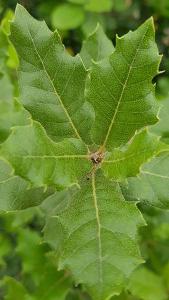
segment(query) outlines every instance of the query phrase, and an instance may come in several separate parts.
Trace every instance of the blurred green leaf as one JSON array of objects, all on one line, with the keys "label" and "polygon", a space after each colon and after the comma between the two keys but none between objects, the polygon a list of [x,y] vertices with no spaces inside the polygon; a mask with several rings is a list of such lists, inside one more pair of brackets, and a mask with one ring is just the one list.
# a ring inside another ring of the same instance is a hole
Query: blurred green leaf
[{"label": "blurred green leaf", "polygon": [[12,300],[16,299],[19,300],[32,300],[29,298],[27,298],[27,294],[26,290],[22,284],[13,278],[11,277],[6,277],[8,276],[4,277],[3,281],[0,285],[5,287],[7,291],[6,292],[6,296],[5,294],[4,300]]},{"label": "blurred green leaf", "polygon": [[64,3],[66,4],[62,4],[56,7],[52,13],[51,18],[51,20],[53,27],[58,29],[63,30],[73,29],[79,27],[83,22],[85,17],[85,13],[84,12],[83,7],[74,5],[72,4]]},{"label": "blurred green leaf", "polygon": [[135,296],[142,300],[166,300],[167,298],[167,290],[166,290],[161,278],[145,267],[142,267],[133,272],[133,273],[130,279],[130,281],[128,287],[129,291]]},{"label": "blurred green leaf", "polygon": [[[2,110],[2,107],[3,103],[5,107],[5,103],[8,103],[9,106],[10,102],[12,106],[12,102],[14,95],[14,86],[12,84],[8,74],[6,73],[2,73],[0,79],[0,102],[1,108]],[[1,111],[0,112],[1,114]],[[3,112],[2,113],[3,115]]]},{"label": "blurred green leaf", "polygon": [[[7,62],[7,66],[10,68],[16,69],[18,67],[19,63],[18,57],[16,51],[11,42],[7,39],[6,38],[7,43],[6,48]],[[7,36],[11,35],[10,34],[10,24],[14,16],[14,15],[13,11],[9,10],[8,9],[5,15],[2,20],[0,30]]]},{"label": "blurred green leaf", "polygon": [[147,4],[152,7],[157,15],[160,15],[168,18],[169,16],[169,1],[167,0],[163,0],[159,1],[155,0],[147,0]]},{"label": "blurred green leaf", "polygon": [[88,1],[90,0],[69,0],[67,1],[75,4],[84,4]]},{"label": "blurred green leaf", "polygon": [[106,12],[111,10],[113,6],[113,0],[89,0],[87,4],[85,5],[85,9],[89,11],[98,12]]},{"label": "blurred green leaf", "polygon": [[1,22],[1,26],[6,35],[9,35],[10,33],[10,23],[14,16],[14,15],[13,11],[9,9],[10,10],[7,10]]},{"label": "blurred green leaf", "polygon": [[139,300],[141,299],[136,298],[130,294],[126,293],[128,292],[123,292],[121,295],[112,297],[111,300]]},{"label": "blurred green leaf", "polygon": [[68,273],[60,272],[57,271],[57,267],[54,262],[54,258],[52,258],[52,254],[46,252],[48,248],[46,244],[41,243],[41,237],[37,233],[32,231],[28,229],[20,229],[18,235],[18,245],[16,250],[22,259],[22,269],[24,274],[30,274],[35,286],[34,287],[34,292],[33,292],[35,299],[40,300],[38,299],[44,300],[48,299],[49,300],[60,300],[65,299],[65,295],[69,292],[68,291],[71,287],[71,281]]},{"label": "blurred green leaf", "polygon": [[12,246],[8,238],[7,240],[6,238],[1,232],[0,234],[0,268],[5,264],[4,257],[8,255],[12,248]]}]

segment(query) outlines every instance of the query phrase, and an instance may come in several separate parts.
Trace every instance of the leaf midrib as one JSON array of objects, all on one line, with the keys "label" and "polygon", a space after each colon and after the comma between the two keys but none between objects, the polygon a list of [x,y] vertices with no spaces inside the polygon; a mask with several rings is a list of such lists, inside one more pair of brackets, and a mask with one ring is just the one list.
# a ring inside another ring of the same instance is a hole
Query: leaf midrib
[{"label": "leaf midrib", "polygon": [[0,185],[10,181],[14,179],[15,178],[17,178],[17,176],[12,176],[8,178],[0,181]]},{"label": "leaf midrib", "polygon": [[[27,159],[38,159],[36,158],[45,159],[49,159],[47,158],[51,159],[49,158],[54,159],[75,159],[73,158],[82,159],[89,159],[89,156],[87,155],[57,155],[59,156],[55,155],[41,155],[43,156],[39,155],[24,155],[26,156],[22,156],[22,158]],[[18,157],[20,157],[19,155]]]},{"label": "leaf midrib", "polygon": [[[139,157],[148,152],[147,151],[145,148],[143,151],[138,151],[131,154],[127,155],[123,157],[118,158],[116,159],[104,160],[103,163],[104,165],[104,163],[107,164],[115,163],[124,161],[136,156]],[[125,153],[120,153],[120,155],[124,155],[123,154],[125,155]]]},{"label": "leaf midrib", "polygon": [[160,174],[147,171],[141,171],[141,173],[147,175],[156,177],[164,179],[169,179],[169,176],[164,175]]},{"label": "leaf midrib", "polygon": [[103,281],[103,276],[102,263],[103,259],[102,250],[101,233],[101,227],[99,211],[97,198],[96,191],[95,176],[95,172],[92,172],[92,192],[93,196],[94,204],[96,215],[97,226],[98,230],[97,235],[98,233],[98,240],[99,256],[99,281],[102,287]]}]

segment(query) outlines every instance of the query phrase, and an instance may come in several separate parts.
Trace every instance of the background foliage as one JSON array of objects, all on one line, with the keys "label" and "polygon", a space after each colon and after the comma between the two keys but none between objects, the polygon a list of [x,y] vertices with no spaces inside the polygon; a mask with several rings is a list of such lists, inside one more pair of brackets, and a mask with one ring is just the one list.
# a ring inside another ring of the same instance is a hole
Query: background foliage
[{"label": "background foliage", "polygon": [[[138,1],[126,0],[66,0],[58,0],[38,1],[24,0],[19,2],[24,5],[30,13],[39,19],[45,19],[51,29],[58,28],[61,34],[64,43],[72,55],[80,50],[82,42],[95,28],[98,22],[102,25],[109,38],[114,41],[116,32],[121,35],[135,28],[150,16],[154,16],[157,35],[157,42],[160,52],[164,54],[161,68],[166,72],[157,79],[158,83],[157,95],[164,107],[161,111],[161,122],[151,130],[160,133],[164,142],[168,143],[169,133],[168,108],[169,76],[169,6],[168,0],[159,1],[151,0]],[[51,208],[44,202],[40,207],[18,212],[2,213],[0,217],[0,299],[9,300],[19,299],[28,300],[82,300],[87,300],[91,298],[79,287],[75,287],[70,275],[64,272],[58,273],[56,269],[56,258],[50,247],[43,242],[42,231],[45,221],[46,210],[48,214],[52,208],[51,200]],[[121,296],[113,297],[112,300],[169,300],[169,212],[150,208],[145,204],[141,204],[140,208],[149,226],[140,229],[140,244],[143,256],[147,263],[135,271],[126,289]],[[18,94],[17,77],[16,69],[18,65],[18,60],[14,48],[8,40],[6,35],[10,30],[8,21],[12,18],[16,0],[0,0],[1,21],[0,36],[0,63],[1,67],[0,82],[0,106],[1,112],[0,117],[1,143],[5,140],[9,133],[10,127],[18,123],[22,125],[27,124],[30,115],[23,110],[16,98]]]}]

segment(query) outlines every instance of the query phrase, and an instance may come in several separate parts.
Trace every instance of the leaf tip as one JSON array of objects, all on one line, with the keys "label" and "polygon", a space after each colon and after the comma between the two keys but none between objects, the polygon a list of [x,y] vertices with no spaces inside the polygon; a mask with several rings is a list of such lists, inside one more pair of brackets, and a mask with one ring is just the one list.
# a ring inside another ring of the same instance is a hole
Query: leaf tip
[{"label": "leaf tip", "polygon": [[15,10],[15,15],[19,14],[21,12],[26,11],[25,7],[18,3],[17,4]]},{"label": "leaf tip", "polygon": [[101,26],[99,22],[97,22],[96,26],[93,31],[89,34],[88,39],[93,36],[93,35],[97,33],[97,30],[98,32],[101,28]]},{"label": "leaf tip", "polygon": [[155,30],[154,19],[152,15],[151,17],[147,19],[143,25],[146,24],[148,26],[152,27],[154,32],[155,32]]}]

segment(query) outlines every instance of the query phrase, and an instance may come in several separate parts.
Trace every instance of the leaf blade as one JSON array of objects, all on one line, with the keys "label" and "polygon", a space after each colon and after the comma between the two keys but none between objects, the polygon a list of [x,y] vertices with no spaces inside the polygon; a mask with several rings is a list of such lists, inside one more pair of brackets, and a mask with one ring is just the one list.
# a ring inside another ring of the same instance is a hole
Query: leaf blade
[{"label": "leaf blade", "polygon": [[83,42],[82,47],[80,53],[80,55],[87,69],[89,69],[90,68],[92,64],[92,60],[96,61],[96,62],[101,60],[110,55],[114,51],[114,47],[112,43],[107,37],[102,28],[100,24],[97,24],[97,25],[94,31],[91,35],[89,35],[87,39]]},{"label": "leaf blade", "polygon": [[110,57],[102,62],[93,64],[90,81],[88,82],[87,93],[87,99],[94,107],[96,114],[95,122],[92,130],[94,141],[97,144],[107,148],[118,147],[126,143],[134,135],[135,131],[149,124],[153,124],[157,122],[157,106],[154,93],[154,87],[152,84],[152,78],[158,73],[158,69],[161,58],[160,58],[154,38],[154,28],[152,19],[149,19],[134,32],[130,32],[126,35],[117,39],[116,49]]},{"label": "leaf blade", "polygon": [[131,200],[138,201],[160,208],[165,209],[169,208],[168,186],[169,176],[168,170],[169,160],[169,153],[167,150],[162,152],[141,168],[141,174],[137,177],[128,178],[127,182],[122,184],[122,188],[126,199]]},{"label": "leaf blade", "polygon": [[60,37],[56,31],[53,33],[49,30],[45,22],[35,20],[21,5],[17,5],[14,22],[11,25],[11,39],[18,53],[20,60],[20,69],[19,76],[21,96],[24,106],[32,115],[34,119],[42,123],[49,135],[56,141],[66,137],[75,137],[84,140],[88,139],[88,130],[84,133],[84,122],[82,125],[78,117],[79,112],[83,113],[83,121],[87,122],[89,118],[93,113],[91,106],[87,108],[92,112],[88,116],[82,106],[85,104],[84,96],[85,80],[87,73],[81,60],[80,56],[73,57],[67,53],[61,42]]},{"label": "leaf blade", "polygon": [[17,127],[13,128],[12,133],[8,139],[1,145],[1,155],[9,161],[15,170],[15,174],[16,174],[31,182],[34,187],[47,186],[55,186],[58,188],[65,188],[73,184],[78,184],[78,178],[82,176],[86,176],[88,172],[90,172],[91,165],[88,154],[88,149],[84,143],[77,139],[66,139],[59,143],[55,143],[47,136],[43,127],[37,121],[32,121],[32,125]]},{"label": "leaf blade", "polygon": [[121,148],[116,148],[113,152],[107,153],[103,161],[102,166],[105,175],[111,179],[120,181],[125,179],[125,178],[137,176],[140,171],[141,165],[145,163],[160,152],[169,147],[159,141],[159,138],[151,134],[145,129],[134,136],[125,147]]},{"label": "leaf blade", "polygon": [[30,184],[23,179],[18,176],[14,176],[12,173],[12,169],[9,164],[4,161],[0,158],[0,167],[1,171],[0,176],[0,211],[10,211],[26,209],[26,208],[39,205],[39,204],[51,194],[54,192],[52,189],[47,189],[49,190],[45,191],[41,188],[36,189],[34,188],[30,188]]},{"label": "leaf blade", "polygon": [[[100,173],[95,176],[93,173],[92,179],[83,185],[79,191],[74,196],[71,202],[66,209],[59,214],[50,218],[45,229],[46,234],[45,236],[46,242],[51,241],[51,230],[48,231],[48,226],[55,228],[55,237],[53,236],[54,245],[57,251],[59,269],[67,268],[70,269],[77,283],[83,283],[93,298],[99,300],[108,299],[113,295],[120,293],[125,281],[131,272],[141,261],[135,239],[137,234],[137,227],[142,226],[144,223],[140,213],[134,204],[125,202],[121,194],[117,184],[109,182]],[[123,222],[119,226],[118,219],[123,218]],[[126,262],[128,254],[130,257],[130,263]],[[50,231],[49,241],[47,234]],[[74,218],[74,222],[70,221]],[[125,221],[125,215],[127,222]]]}]

